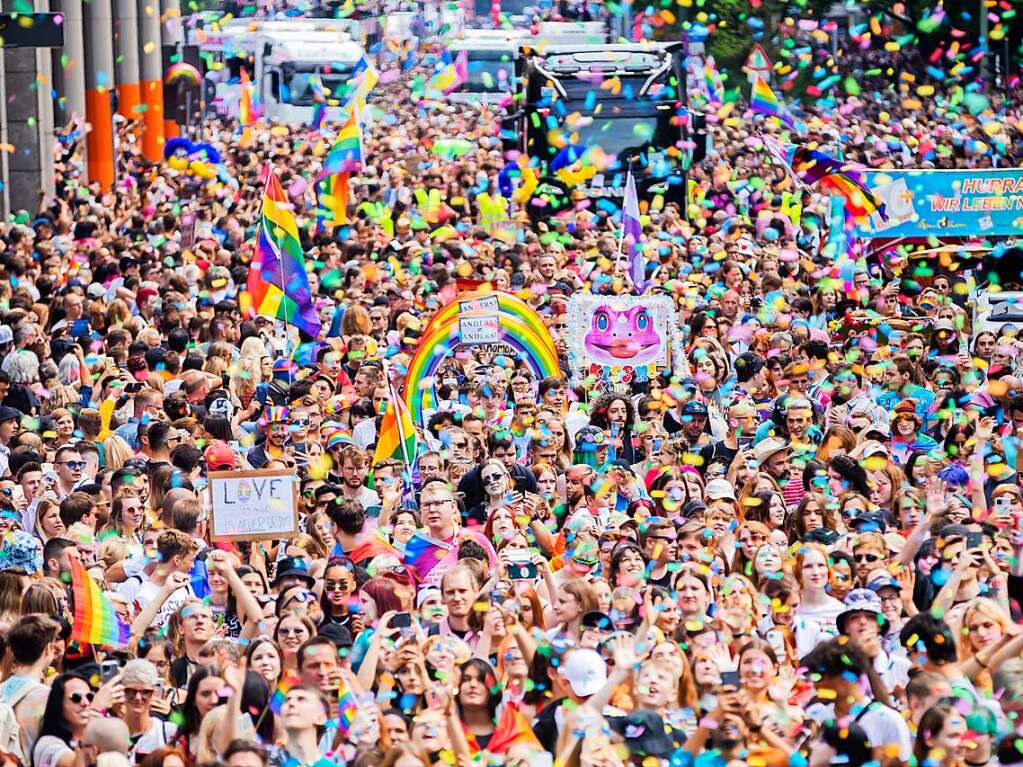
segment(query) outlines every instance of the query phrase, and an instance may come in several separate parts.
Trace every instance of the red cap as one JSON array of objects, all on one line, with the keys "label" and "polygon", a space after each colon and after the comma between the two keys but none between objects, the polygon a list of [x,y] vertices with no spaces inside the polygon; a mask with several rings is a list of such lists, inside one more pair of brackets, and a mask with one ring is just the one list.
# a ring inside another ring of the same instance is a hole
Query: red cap
[{"label": "red cap", "polygon": [[158,295],[156,290],[152,288],[146,287],[138,290],[136,298],[136,305],[140,307],[151,299]]},{"label": "red cap", "polygon": [[217,441],[210,444],[204,451],[204,456],[208,470],[237,469],[237,461],[234,452],[228,444],[222,441]]}]

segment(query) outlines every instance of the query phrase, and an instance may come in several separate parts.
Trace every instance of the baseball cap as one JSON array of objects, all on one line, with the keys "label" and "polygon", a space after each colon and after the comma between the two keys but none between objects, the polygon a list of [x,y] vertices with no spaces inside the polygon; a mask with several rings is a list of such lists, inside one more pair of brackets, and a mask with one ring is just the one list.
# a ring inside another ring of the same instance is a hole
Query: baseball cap
[{"label": "baseball cap", "polygon": [[0,325],[0,344],[4,344],[13,342],[13,331],[9,326],[5,325]]},{"label": "baseball cap", "polygon": [[589,649],[577,649],[570,652],[560,666],[561,675],[565,678],[574,694],[580,697],[588,697],[595,694],[603,687],[607,680],[607,671],[605,661],[596,651]]},{"label": "baseball cap", "polygon": [[581,622],[581,628],[603,631],[614,631],[615,627],[610,617],[604,612],[596,610],[586,612],[582,617]]},{"label": "baseball cap", "polygon": [[724,479],[716,478],[707,483],[704,493],[705,497],[710,500],[717,500],[726,499],[736,501],[736,496],[735,491],[731,483]]},{"label": "baseball cap", "polygon": [[232,469],[237,469],[237,462],[234,452],[229,445],[222,441],[217,441],[210,444],[204,451],[204,458],[207,464],[208,470],[217,470],[225,468]]}]

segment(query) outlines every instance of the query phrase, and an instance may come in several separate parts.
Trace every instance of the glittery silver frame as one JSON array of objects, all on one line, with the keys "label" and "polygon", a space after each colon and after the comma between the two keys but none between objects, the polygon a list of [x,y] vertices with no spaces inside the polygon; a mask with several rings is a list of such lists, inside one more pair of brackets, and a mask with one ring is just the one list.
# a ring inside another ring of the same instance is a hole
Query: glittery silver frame
[{"label": "glittery silver frame", "polygon": [[[688,369],[684,354],[683,335],[678,325],[676,310],[673,300],[667,296],[644,296],[575,294],[570,297],[567,308],[568,320],[566,331],[566,345],[573,385],[577,385],[590,374],[590,368],[593,363],[584,348],[583,341],[590,328],[594,311],[601,305],[607,305],[618,311],[624,311],[637,305],[645,307],[650,313],[656,327],[664,338],[668,339],[668,348],[660,354],[669,353],[673,375],[684,375]],[[665,360],[663,364],[654,363],[647,366],[646,376],[652,376],[655,369],[658,373],[666,367],[669,360]],[[643,380],[644,374],[637,370],[639,380]],[[612,366],[602,365],[609,373]]]}]

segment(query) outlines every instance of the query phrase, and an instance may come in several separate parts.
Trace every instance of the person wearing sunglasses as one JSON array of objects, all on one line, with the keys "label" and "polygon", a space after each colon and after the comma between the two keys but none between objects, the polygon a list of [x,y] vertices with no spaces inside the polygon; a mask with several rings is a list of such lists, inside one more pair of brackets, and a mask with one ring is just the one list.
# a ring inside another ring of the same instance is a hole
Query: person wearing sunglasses
[{"label": "person wearing sunglasses", "polygon": [[128,757],[137,762],[150,753],[169,744],[173,738],[175,727],[172,723],[163,720],[152,715],[151,710],[154,699],[160,695],[162,684],[159,672],[153,663],[144,659],[132,659],[125,664],[120,675],[120,682],[123,689],[124,703],[120,710],[120,717],[128,727],[131,746]]},{"label": "person wearing sunglasses", "polygon": [[877,532],[867,532],[857,536],[852,545],[852,554],[855,567],[855,573],[858,584],[866,589],[870,574],[883,565],[887,556],[887,546],[882,535]]},{"label": "person wearing sunglasses", "polygon": [[42,716],[38,737],[32,751],[32,763],[38,767],[73,767],[77,761],[76,747],[83,737],[88,721],[99,712],[91,708],[94,700],[94,695],[86,679],[74,673],[65,673],[54,679]]},{"label": "person wearing sunglasses", "polygon": [[57,482],[54,489],[61,500],[71,494],[81,480],[86,463],[77,449],[68,445],[58,449],[55,456],[54,465],[57,476]]}]

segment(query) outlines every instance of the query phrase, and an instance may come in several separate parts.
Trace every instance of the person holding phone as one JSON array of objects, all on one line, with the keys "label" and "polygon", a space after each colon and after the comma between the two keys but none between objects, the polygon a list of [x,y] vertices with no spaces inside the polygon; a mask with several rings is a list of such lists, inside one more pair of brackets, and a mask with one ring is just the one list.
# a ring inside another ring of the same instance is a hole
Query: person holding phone
[{"label": "person holding phone", "polygon": [[119,717],[128,725],[131,746],[128,756],[136,762],[140,761],[148,754],[171,743],[175,735],[176,725],[152,715],[151,711],[154,700],[158,698],[162,684],[158,670],[149,660],[135,659],[127,662],[120,671],[120,680],[124,695],[124,704]]}]

